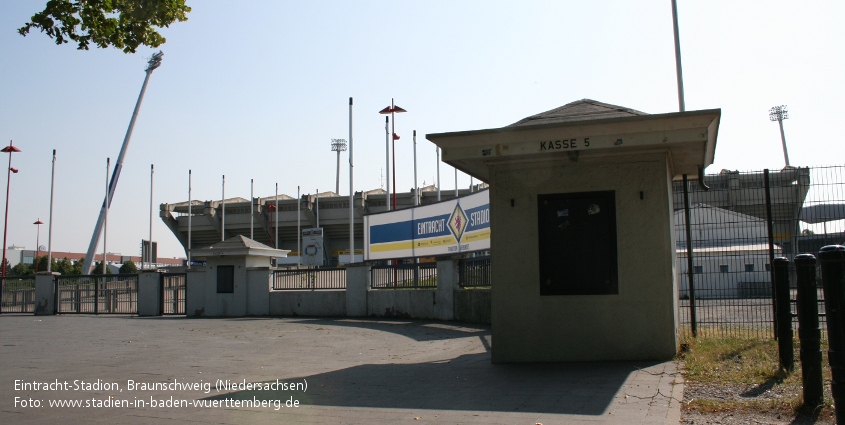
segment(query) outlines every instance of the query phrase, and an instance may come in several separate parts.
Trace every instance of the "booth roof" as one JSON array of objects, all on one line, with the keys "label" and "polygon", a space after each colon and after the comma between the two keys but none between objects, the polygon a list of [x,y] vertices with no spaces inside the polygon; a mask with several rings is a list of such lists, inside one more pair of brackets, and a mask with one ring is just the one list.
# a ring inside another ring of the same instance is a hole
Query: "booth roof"
[{"label": "booth roof", "polygon": [[238,235],[200,249],[193,250],[195,257],[202,257],[210,255],[248,255],[271,256],[285,256],[290,250],[279,250],[244,236]]},{"label": "booth roof", "polygon": [[596,119],[617,118],[636,116],[649,115],[647,113],[624,107],[600,102],[590,99],[581,99],[551,110],[527,117],[507,127],[513,127],[529,125],[546,124],[592,120]]}]

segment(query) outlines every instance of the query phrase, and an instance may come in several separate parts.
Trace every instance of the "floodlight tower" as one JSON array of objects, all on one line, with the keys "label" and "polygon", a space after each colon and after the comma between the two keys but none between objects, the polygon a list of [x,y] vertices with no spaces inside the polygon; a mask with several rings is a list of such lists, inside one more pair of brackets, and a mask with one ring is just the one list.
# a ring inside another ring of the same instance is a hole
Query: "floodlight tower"
[{"label": "floodlight tower", "polygon": [[120,175],[128,147],[137,117],[139,113],[146,89],[152,72],[161,65],[163,53],[160,51],[152,55],[145,70],[146,75],[138,98],[120,151],[118,156],[99,216],[84,260],[83,273],[90,274],[92,270],[93,260],[101,232],[103,231],[105,215],[110,207]]},{"label": "floodlight tower", "polygon": [[788,113],[787,106],[785,105],[771,107],[769,111],[769,115],[770,121],[777,121],[779,125],[782,142],[785,164],[787,167],[790,166],[785,139],[782,121],[789,118]]},{"label": "floodlight tower", "polygon": [[339,189],[339,184],[340,162],[340,153],[347,150],[347,141],[344,139],[331,139],[331,150],[337,152],[337,164],[336,185],[336,189],[335,193],[340,196]]}]

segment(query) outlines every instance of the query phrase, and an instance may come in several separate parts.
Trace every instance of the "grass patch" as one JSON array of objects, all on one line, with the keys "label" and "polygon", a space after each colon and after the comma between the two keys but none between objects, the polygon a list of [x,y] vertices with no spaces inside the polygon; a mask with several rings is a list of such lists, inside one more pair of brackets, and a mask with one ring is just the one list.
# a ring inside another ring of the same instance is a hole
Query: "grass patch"
[{"label": "grass patch", "polygon": [[830,371],[827,361],[827,340],[822,341],[822,352],[823,378],[825,382],[825,404],[818,412],[804,411],[798,338],[793,339],[794,371],[787,372],[780,369],[777,342],[767,338],[763,339],[749,334],[729,337],[702,337],[684,340],[682,346],[684,350],[678,355],[685,363],[685,378],[688,384],[706,388],[700,396],[686,401],[683,408],[704,412],[756,412],[769,413],[774,412],[793,415],[809,415],[817,417],[833,417],[832,399],[829,391]]}]

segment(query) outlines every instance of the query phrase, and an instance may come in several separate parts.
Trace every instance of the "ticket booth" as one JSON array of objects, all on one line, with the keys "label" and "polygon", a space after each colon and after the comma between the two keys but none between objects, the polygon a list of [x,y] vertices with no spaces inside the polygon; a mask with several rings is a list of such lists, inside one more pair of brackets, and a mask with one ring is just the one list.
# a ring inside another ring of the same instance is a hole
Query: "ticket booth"
[{"label": "ticket booth", "polygon": [[490,185],[492,293],[492,355],[493,363],[669,359],[676,354],[678,329],[672,191],[672,182],[686,174],[697,177],[713,161],[720,116],[720,109],[650,115],[631,109],[585,99],[522,120],[503,128],[433,134],[425,136],[442,149],[443,161]]}]

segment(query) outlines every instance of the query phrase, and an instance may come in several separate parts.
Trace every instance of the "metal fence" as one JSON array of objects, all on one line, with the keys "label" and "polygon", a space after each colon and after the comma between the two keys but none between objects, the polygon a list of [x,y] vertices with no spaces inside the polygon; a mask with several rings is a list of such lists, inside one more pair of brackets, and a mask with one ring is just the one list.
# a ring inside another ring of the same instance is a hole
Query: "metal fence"
[{"label": "metal fence", "polygon": [[186,293],[186,273],[163,273],[160,275],[161,287],[161,292],[160,313],[163,315],[185,315]]},{"label": "metal fence", "polygon": [[[682,336],[690,336],[694,334],[763,337],[774,337],[774,310],[771,260],[776,257],[785,257],[791,260],[799,253],[817,253],[821,246],[845,242],[845,227],[841,208],[845,207],[845,166],[810,168],[790,168],[752,172],[723,171],[719,174],[705,176],[704,181],[707,191],[698,181],[676,182],[674,189],[674,208],[679,296],[679,314]],[[794,317],[795,279],[794,266],[790,266],[790,281]],[[821,329],[826,329],[823,313],[823,295],[819,289]]]},{"label": "metal fence", "polygon": [[473,287],[490,287],[491,283],[491,273],[490,269],[491,263],[491,257],[489,256],[462,259],[459,264],[459,285],[464,288]]},{"label": "metal fence", "polygon": [[56,276],[55,283],[55,304],[57,313],[117,314],[137,314],[138,274],[119,274],[117,275],[78,275]]},{"label": "metal fence", "polygon": [[435,262],[425,262],[423,263],[415,263],[388,265],[379,265],[371,267],[371,287],[374,289],[404,289],[427,288],[436,288],[437,284],[437,267]]},{"label": "metal fence", "polygon": [[0,301],[0,313],[30,313],[34,312],[35,285],[35,280],[33,276],[9,276],[5,277],[0,277],[0,283],[2,283],[2,297]]},{"label": "metal fence", "polygon": [[336,289],[346,289],[346,268],[332,268],[330,269],[305,269],[275,270],[273,273],[273,290],[294,290],[311,289],[315,290]]}]

